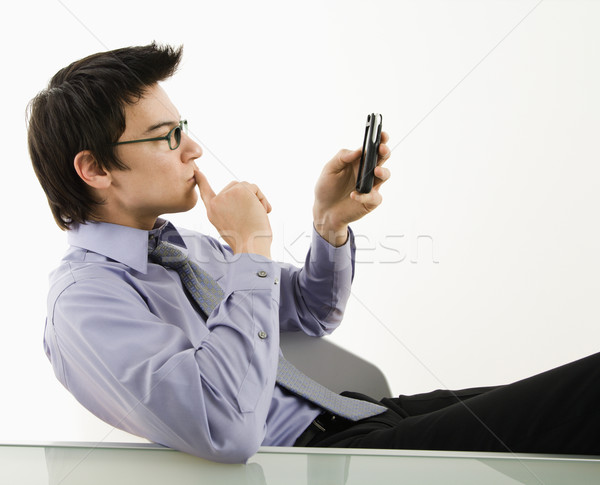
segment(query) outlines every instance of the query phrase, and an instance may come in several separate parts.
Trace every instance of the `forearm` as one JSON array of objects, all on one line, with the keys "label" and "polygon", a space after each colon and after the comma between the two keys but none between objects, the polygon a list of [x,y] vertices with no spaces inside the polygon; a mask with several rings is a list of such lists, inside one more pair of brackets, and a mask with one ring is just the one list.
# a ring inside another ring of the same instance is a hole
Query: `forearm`
[{"label": "forearm", "polygon": [[299,269],[289,265],[282,267],[282,282],[280,306],[280,326],[283,331],[301,330],[310,335],[319,336],[330,333],[340,324],[350,292],[354,271],[354,261],[355,249],[352,231],[347,228],[347,242],[339,247],[334,247],[321,237],[315,228],[312,237],[312,243],[303,267]]},{"label": "forearm", "polygon": [[[242,413],[253,412],[259,413],[265,421],[275,380],[279,350],[279,329],[280,267],[275,263],[257,255],[245,254],[229,265],[230,275],[224,279],[230,282],[229,287],[224,289],[228,296],[215,310],[206,323],[210,333],[202,342],[196,354],[196,358],[208,384],[232,399],[232,405],[237,406]],[[257,406],[263,401],[263,407]]]}]

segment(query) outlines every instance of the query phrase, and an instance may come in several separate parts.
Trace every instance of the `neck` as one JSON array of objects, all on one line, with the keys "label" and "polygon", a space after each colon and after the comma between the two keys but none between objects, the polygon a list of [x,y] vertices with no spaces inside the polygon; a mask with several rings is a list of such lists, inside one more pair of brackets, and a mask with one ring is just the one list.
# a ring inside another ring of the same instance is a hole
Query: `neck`
[{"label": "neck", "polygon": [[[95,216],[90,218],[91,221],[98,222],[103,222],[126,226],[138,229],[149,231],[155,227],[158,217],[156,216],[137,217],[131,214],[124,214],[120,213],[116,214],[104,213],[100,213]],[[106,210],[101,212],[107,212]]]}]

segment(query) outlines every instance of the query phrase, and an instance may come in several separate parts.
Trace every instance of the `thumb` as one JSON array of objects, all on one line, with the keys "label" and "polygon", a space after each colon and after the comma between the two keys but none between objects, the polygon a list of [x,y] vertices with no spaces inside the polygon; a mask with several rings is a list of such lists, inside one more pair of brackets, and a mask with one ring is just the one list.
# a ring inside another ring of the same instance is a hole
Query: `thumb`
[{"label": "thumb", "polygon": [[205,206],[213,199],[216,195],[209,183],[205,175],[201,173],[198,169],[194,169],[194,175],[195,179],[198,186],[201,198]]},{"label": "thumb", "polygon": [[324,170],[328,172],[336,173],[341,172],[346,170],[348,166],[360,159],[362,148],[355,150],[343,149],[339,150],[337,154],[329,161]]},{"label": "thumb", "polygon": [[338,159],[340,163],[340,168],[348,164],[355,162],[361,158],[362,148],[354,150],[342,149],[338,154]]}]

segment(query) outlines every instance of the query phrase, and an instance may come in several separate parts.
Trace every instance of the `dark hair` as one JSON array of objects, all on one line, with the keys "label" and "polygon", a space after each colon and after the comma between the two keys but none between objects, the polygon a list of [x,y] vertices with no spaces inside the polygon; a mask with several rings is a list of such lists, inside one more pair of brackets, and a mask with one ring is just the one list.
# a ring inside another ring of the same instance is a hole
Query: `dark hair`
[{"label": "dark hair", "polygon": [[72,223],[83,223],[90,219],[98,205],[102,203],[93,198],[87,185],[78,175],[73,164],[76,154],[83,150],[90,150],[100,167],[106,169],[128,169],[117,157],[113,145],[125,130],[125,106],[139,100],[147,88],[172,76],[178,67],[182,53],[182,47],[160,46],[153,43],[147,46],[129,47],[95,54],[75,62],[56,73],[45,90],[41,91],[28,105],[28,141],[30,157],[37,177],[46,195],[55,220],[61,230],[69,229]]}]

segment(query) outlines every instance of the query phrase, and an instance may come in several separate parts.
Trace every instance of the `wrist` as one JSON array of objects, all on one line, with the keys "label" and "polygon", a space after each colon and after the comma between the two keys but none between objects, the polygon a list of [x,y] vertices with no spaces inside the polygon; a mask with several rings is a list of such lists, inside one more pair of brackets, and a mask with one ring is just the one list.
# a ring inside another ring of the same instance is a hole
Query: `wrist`
[{"label": "wrist", "polygon": [[348,238],[348,226],[347,222],[341,220],[336,215],[334,211],[329,211],[321,209],[317,203],[313,207],[313,222],[315,229],[321,237],[334,246],[337,247],[344,245]]},{"label": "wrist", "polygon": [[318,234],[330,244],[335,247],[339,247],[345,244],[348,239],[348,224],[343,224],[337,225],[315,219],[313,223],[314,227]]},{"label": "wrist", "polygon": [[232,248],[234,254],[240,254],[244,253],[249,254],[254,254],[262,256],[271,259],[270,247],[262,247],[255,245],[249,246],[244,246],[237,248]]},{"label": "wrist", "polygon": [[231,248],[234,254],[245,253],[257,254],[271,259],[270,249],[272,240],[271,232],[262,234],[257,233],[250,237],[243,238],[235,236],[231,234],[227,234],[227,236],[221,235]]}]

